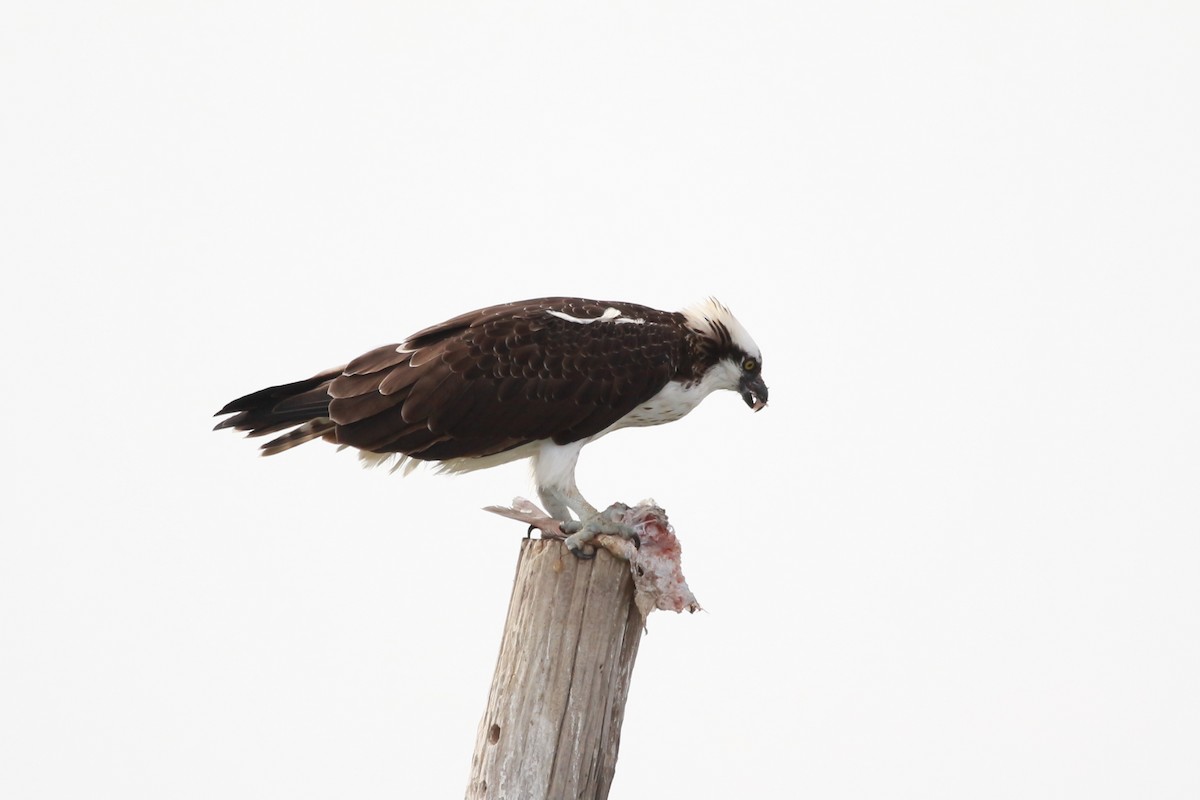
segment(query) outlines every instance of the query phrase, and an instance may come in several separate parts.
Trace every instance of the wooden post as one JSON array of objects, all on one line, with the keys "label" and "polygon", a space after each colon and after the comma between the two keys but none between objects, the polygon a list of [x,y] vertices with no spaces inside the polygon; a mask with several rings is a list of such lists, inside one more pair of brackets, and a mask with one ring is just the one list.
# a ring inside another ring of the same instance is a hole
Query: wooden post
[{"label": "wooden post", "polygon": [[633,601],[634,588],[628,563],[599,548],[595,560],[578,560],[558,540],[530,539],[523,540],[507,619],[485,714],[481,719],[466,798],[472,800],[559,800],[563,798],[605,800],[615,771],[622,720],[632,671],[643,629],[643,620]]}]

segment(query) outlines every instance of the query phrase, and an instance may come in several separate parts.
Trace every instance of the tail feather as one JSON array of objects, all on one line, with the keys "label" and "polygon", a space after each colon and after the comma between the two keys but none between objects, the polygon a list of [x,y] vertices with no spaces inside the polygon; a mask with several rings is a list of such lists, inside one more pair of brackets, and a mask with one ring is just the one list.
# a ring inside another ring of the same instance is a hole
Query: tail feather
[{"label": "tail feather", "polygon": [[293,430],[264,444],[261,448],[264,456],[273,455],[304,443],[313,439],[321,437],[333,430],[336,426],[329,418],[323,417],[306,422]]},{"label": "tail feather", "polygon": [[330,382],[343,373],[340,368],[304,380],[267,388],[245,395],[226,404],[215,416],[232,415],[217,424],[215,430],[230,428],[246,432],[249,437],[261,436],[294,428],[294,430],[263,445],[264,455],[271,455],[328,433],[335,426],[328,417],[330,400],[328,389]]}]

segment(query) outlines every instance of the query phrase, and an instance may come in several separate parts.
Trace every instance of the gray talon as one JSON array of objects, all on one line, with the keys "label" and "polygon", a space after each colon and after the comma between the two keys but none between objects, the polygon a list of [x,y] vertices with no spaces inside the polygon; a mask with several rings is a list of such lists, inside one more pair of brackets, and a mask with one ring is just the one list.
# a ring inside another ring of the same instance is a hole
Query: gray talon
[{"label": "gray talon", "polygon": [[568,538],[565,543],[569,551],[577,558],[581,560],[590,560],[595,558],[595,552],[594,548],[591,552],[586,551],[578,544]]},{"label": "gray talon", "polygon": [[582,547],[594,541],[597,536],[603,535],[618,536],[631,542],[636,549],[641,549],[641,539],[633,528],[619,521],[621,512],[627,508],[616,503],[610,509],[593,515],[581,521],[570,520],[560,524],[560,528],[566,536],[566,545],[578,558],[594,558],[594,547],[590,554]]}]

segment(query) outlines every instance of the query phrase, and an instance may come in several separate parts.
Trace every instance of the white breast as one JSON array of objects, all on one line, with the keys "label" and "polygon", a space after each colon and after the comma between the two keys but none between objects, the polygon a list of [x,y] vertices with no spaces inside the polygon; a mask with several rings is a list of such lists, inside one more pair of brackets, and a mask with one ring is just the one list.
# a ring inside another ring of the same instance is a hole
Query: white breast
[{"label": "white breast", "polygon": [[626,427],[652,426],[677,420],[688,414],[707,396],[717,389],[736,389],[738,374],[732,366],[723,362],[709,371],[700,381],[689,384],[671,381],[656,395],[638,406],[616,423],[600,433],[596,438],[614,430]]}]

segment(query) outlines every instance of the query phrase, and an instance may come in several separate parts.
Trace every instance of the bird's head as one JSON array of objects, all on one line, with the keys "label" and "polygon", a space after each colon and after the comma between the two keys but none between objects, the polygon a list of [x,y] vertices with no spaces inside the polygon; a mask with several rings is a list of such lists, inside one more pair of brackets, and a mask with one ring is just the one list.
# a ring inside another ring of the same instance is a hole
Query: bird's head
[{"label": "bird's head", "polygon": [[767,405],[768,389],[763,379],[761,352],[749,334],[728,309],[713,297],[686,309],[682,312],[690,328],[701,336],[695,364],[703,382],[711,382],[711,388],[737,391],[749,407],[758,412]]}]

